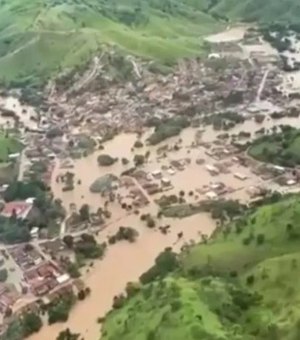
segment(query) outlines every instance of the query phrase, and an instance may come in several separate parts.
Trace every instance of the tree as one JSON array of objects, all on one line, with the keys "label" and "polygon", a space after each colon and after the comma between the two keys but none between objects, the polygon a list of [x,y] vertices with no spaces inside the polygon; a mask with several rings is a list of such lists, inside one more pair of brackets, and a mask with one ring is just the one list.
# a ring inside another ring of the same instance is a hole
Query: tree
[{"label": "tree", "polygon": [[78,296],[78,300],[82,300],[81,301],[85,299],[86,295],[85,290],[80,290],[78,293],[77,298]]},{"label": "tree", "polygon": [[256,239],[257,243],[257,245],[262,245],[265,241],[265,235],[263,234],[258,234]]},{"label": "tree", "polygon": [[5,282],[7,280],[8,276],[8,272],[6,268],[2,269],[0,271],[0,282]]},{"label": "tree", "polygon": [[80,336],[80,334],[78,333],[72,333],[68,327],[66,330],[60,332],[57,337],[56,340],[78,340]]},{"label": "tree", "polygon": [[67,266],[66,271],[67,269],[67,271],[71,277],[72,278],[77,278],[81,276],[78,266],[76,263],[70,262]]},{"label": "tree", "polygon": [[72,249],[74,244],[74,239],[72,235],[66,235],[63,237],[63,241],[69,249]]},{"label": "tree", "polygon": [[249,286],[254,284],[255,279],[254,275],[249,275],[246,279],[247,286],[248,284]]},{"label": "tree", "polygon": [[83,204],[79,211],[79,214],[82,221],[88,221],[89,219],[90,212],[89,211],[89,205],[87,204]]},{"label": "tree", "polygon": [[24,315],[22,319],[23,333],[24,331],[24,337],[26,337],[40,330],[42,326],[42,321],[39,315],[38,315],[32,312],[24,314]]},{"label": "tree", "polygon": [[289,222],[286,226],[286,230],[289,235],[293,230],[293,225],[290,223]]},{"label": "tree", "polygon": [[149,215],[147,219],[147,220],[146,224],[147,222],[147,227],[150,228],[154,228],[155,226],[155,221],[152,217],[152,216]]},{"label": "tree", "polygon": [[101,154],[103,155],[99,155],[97,159],[99,167],[100,166],[110,166],[114,164],[117,160],[116,158],[110,157],[112,156],[105,154]]},{"label": "tree", "polygon": [[172,250],[171,248],[167,248],[162,252],[161,252],[155,260],[155,265],[153,266],[146,272],[140,276],[140,281],[143,285],[144,284],[151,282],[156,279],[165,277],[168,273],[173,271],[177,268],[179,264],[177,256]]},{"label": "tree", "polygon": [[49,306],[48,311],[48,322],[50,325],[57,322],[64,322],[68,320],[70,310],[74,304],[76,299],[73,293],[68,293],[63,295],[63,297],[61,297],[53,301],[51,305]]},{"label": "tree", "polygon": [[139,166],[144,164],[145,160],[145,159],[144,155],[135,155],[133,160],[135,165],[135,166]]},{"label": "tree", "polygon": [[122,158],[121,161],[123,165],[127,165],[129,162],[130,161],[126,158]]},{"label": "tree", "polygon": [[143,147],[143,143],[141,141],[137,140],[134,144],[134,148],[142,148]]}]

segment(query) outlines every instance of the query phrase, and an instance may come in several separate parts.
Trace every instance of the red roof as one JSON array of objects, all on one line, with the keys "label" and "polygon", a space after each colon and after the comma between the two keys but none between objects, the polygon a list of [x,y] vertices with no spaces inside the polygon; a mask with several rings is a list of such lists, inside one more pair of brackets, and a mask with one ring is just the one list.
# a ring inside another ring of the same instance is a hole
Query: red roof
[{"label": "red roof", "polygon": [[11,217],[15,211],[17,218],[26,218],[32,207],[32,203],[29,203],[25,201],[13,201],[5,204],[4,208],[1,213],[2,216],[7,217]]}]

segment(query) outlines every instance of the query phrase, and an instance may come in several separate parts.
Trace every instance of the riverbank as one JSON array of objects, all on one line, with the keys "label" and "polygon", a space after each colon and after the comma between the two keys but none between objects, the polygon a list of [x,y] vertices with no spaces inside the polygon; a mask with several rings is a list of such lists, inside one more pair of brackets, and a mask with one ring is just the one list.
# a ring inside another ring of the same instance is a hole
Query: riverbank
[{"label": "riverbank", "polygon": [[[133,281],[137,281],[140,275],[152,266],[157,255],[167,247],[173,247],[174,250],[179,251],[183,244],[192,240],[196,242],[200,240],[201,233],[209,235],[214,231],[215,224],[208,215],[202,214],[173,222],[169,235],[163,235],[157,230],[153,231],[141,226],[137,228],[140,233],[138,240],[133,244],[123,242],[115,245],[109,248],[103,260],[95,262],[89,273],[84,274],[83,278],[86,285],[91,288],[91,296],[84,301],[77,304],[72,311],[66,324],[58,324],[50,326],[45,325],[38,334],[31,336],[29,340],[55,340],[58,333],[68,327],[74,332],[81,333],[85,340],[94,340],[99,338],[100,328],[96,318],[104,316],[111,309],[112,305],[113,297],[119,294],[124,290],[127,283]],[[113,232],[114,226],[98,236],[101,240],[105,239],[106,235]],[[130,217],[122,222],[127,225],[132,225],[135,220]],[[184,239],[177,242],[177,233],[184,231]],[[170,221],[165,219],[166,223]]]}]

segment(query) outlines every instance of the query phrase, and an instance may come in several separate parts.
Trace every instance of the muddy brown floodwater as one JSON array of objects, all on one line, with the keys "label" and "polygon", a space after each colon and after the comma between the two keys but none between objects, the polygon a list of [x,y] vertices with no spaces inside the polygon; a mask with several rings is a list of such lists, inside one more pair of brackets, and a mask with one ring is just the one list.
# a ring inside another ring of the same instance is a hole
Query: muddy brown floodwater
[{"label": "muddy brown floodwater", "polygon": [[[6,97],[0,96],[0,107],[1,107],[5,109],[14,111],[19,118],[19,120],[25,127],[35,129],[37,128],[37,124],[36,120],[37,116],[36,110],[31,106],[21,104],[18,98],[11,96]],[[6,117],[0,116],[0,125],[3,125],[11,127],[13,126],[14,120],[8,117]],[[35,120],[31,119],[34,118]]]},{"label": "muddy brown floodwater", "polygon": [[[136,243],[132,244],[121,242],[109,248],[105,257],[102,261],[96,261],[93,268],[85,275],[84,280],[87,286],[91,288],[91,296],[84,301],[77,304],[72,311],[67,323],[58,324],[50,326],[45,325],[39,333],[31,337],[30,340],[55,340],[59,332],[68,327],[73,331],[81,333],[85,340],[95,340],[100,339],[100,326],[96,323],[97,318],[103,316],[111,309],[113,297],[123,291],[127,282],[138,280],[139,276],[153,264],[154,260],[158,253],[167,247],[173,245],[175,250],[179,250],[185,241],[192,239],[197,241],[200,237],[199,230],[209,235],[214,230],[214,222],[206,215],[202,214],[201,216],[197,215],[182,220],[172,221],[172,229],[169,235],[163,235],[158,231],[149,230],[139,222],[137,225],[136,216],[130,216],[122,222],[135,227],[141,233]],[[184,229],[185,239],[175,244],[177,240],[177,234]]]},{"label": "muddy brown floodwater", "polygon": [[[164,218],[159,221],[161,225],[171,224],[171,230],[169,234],[163,235],[158,231],[148,229],[135,214],[127,215],[116,203],[109,207],[112,212],[112,220],[108,228],[101,232],[98,237],[99,242],[107,240],[107,236],[113,234],[121,225],[134,227],[140,233],[137,241],[133,244],[121,242],[109,247],[103,260],[95,261],[93,268],[89,268],[89,272],[83,273],[83,279],[92,292],[90,297],[84,301],[77,304],[71,312],[68,322],[51,326],[45,325],[39,333],[30,337],[30,340],[55,340],[59,332],[68,327],[73,331],[81,333],[85,340],[96,340],[100,338],[100,327],[96,321],[98,317],[102,317],[111,309],[113,297],[122,292],[129,281],[134,281],[153,264],[156,256],[167,247],[172,246],[177,252],[184,243],[199,240],[201,233],[209,235],[214,231],[215,224],[208,215],[203,213],[179,220]],[[75,173],[75,178],[81,180],[81,184],[76,186],[73,192],[62,192],[61,184],[57,184],[55,180],[56,176],[66,171],[61,169],[58,164],[53,175],[52,187],[55,197],[61,198],[66,208],[73,202],[79,207],[84,203],[88,203],[94,211],[105,202],[99,195],[90,193],[89,186],[96,178],[107,173],[113,173],[119,176],[126,168],[119,161],[110,167],[98,167],[97,158],[100,153],[106,153],[119,158],[125,157],[132,160],[134,154],[131,150],[137,136],[133,134],[120,134],[111,141],[107,142],[103,151],[98,151],[86,158],[74,160],[74,168],[69,170]],[[145,170],[150,172],[168,163],[172,159],[191,158],[191,163],[183,172],[179,171],[171,177],[174,187],[173,192],[177,194],[179,190],[194,190],[198,186],[207,184],[214,180],[203,166],[196,165],[195,160],[199,157],[211,162],[207,157],[204,148],[194,148],[189,147],[194,140],[197,129],[189,128],[183,131],[180,137],[182,141],[181,150],[169,152],[167,158],[157,160],[156,149],[166,144],[171,145],[178,141],[179,137],[171,138],[157,147],[145,147],[134,152],[143,154],[149,149],[151,154]],[[299,127],[300,120],[296,118],[285,118],[278,120],[265,120],[263,124],[257,124],[253,120],[249,120],[229,131],[236,134],[243,130],[253,133],[261,127],[270,128],[275,125],[288,124]],[[235,178],[232,173],[240,170],[238,165],[234,165],[230,174],[221,174],[215,179],[235,188],[241,186],[245,187],[258,184],[259,178],[254,176],[246,167],[241,171],[248,176],[247,180],[242,182]],[[201,139],[208,142],[215,140],[220,132],[214,131],[211,126],[206,126]],[[141,211],[156,214],[158,208],[153,201]],[[245,190],[238,190],[231,198],[248,199]],[[184,231],[184,239],[177,243],[177,233]]]},{"label": "muddy brown floodwater", "polygon": [[[91,288],[91,296],[84,301],[77,304],[71,312],[68,322],[51,326],[45,325],[39,333],[30,337],[30,340],[55,340],[59,332],[68,327],[74,332],[81,333],[85,340],[95,340],[100,339],[100,326],[96,321],[98,317],[102,317],[111,309],[113,297],[122,292],[128,282],[138,280],[140,275],[153,265],[155,257],[167,247],[172,246],[177,252],[184,243],[200,240],[201,233],[209,235],[214,231],[215,224],[208,215],[203,213],[179,220],[163,218],[159,221],[161,225],[171,224],[170,234],[162,235],[159,231],[147,229],[138,216],[125,214],[116,202],[109,206],[112,213],[112,220],[108,227],[98,235],[98,241],[104,241],[122,225],[134,227],[140,233],[137,241],[133,244],[121,242],[109,247],[103,260],[94,262],[94,266],[82,275],[87,286]],[[203,158],[207,163],[213,161],[206,156],[204,148],[189,148],[195,136],[197,129],[189,128],[183,131],[180,137],[182,139],[181,150],[169,152],[167,158],[157,159],[156,150],[163,145],[177,142],[179,137],[172,138],[155,147],[145,147],[132,152],[131,148],[136,140],[136,134],[121,134],[112,140],[106,143],[104,151],[98,151],[85,158],[73,161],[75,166],[68,171],[75,173],[75,184],[80,178],[81,184],[76,184],[74,190],[70,192],[62,192],[62,186],[55,180],[58,175],[65,173],[69,169],[61,169],[59,161],[53,173],[52,190],[55,196],[62,199],[64,205],[67,209],[73,202],[78,209],[82,204],[88,203],[94,211],[104,204],[104,199],[99,195],[90,193],[89,188],[95,179],[108,173],[112,173],[118,176],[127,168],[121,164],[120,158],[125,157],[132,160],[134,153],[143,154],[148,150],[152,153],[145,169],[148,173],[160,168],[164,165],[169,165],[170,160],[179,160],[187,157],[191,159],[190,165],[182,172],[178,171],[170,178],[175,188],[167,194],[178,194],[179,190],[193,190],[215,180],[224,182],[228,186],[235,188],[236,192],[229,197],[244,200],[248,199],[245,189],[238,190],[240,186],[245,187],[258,184],[262,181],[246,168],[233,165],[229,174],[220,174],[217,178],[213,179],[204,167],[196,164],[196,159]],[[300,118],[285,118],[277,120],[266,118],[262,124],[258,124],[253,120],[247,120],[242,124],[230,130],[230,134],[237,134],[241,131],[251,132],[253,137],[255,131],[263,127],[269,129],[276,125],[287,124],[300,128]],[[242,39],[248,27],[236,27],[206,38],[211,42],[238,41]],[[97,158],[102,152],[120,159],[112,167],[98,167]],[[205,126],[201,139],[206,142],[213,142],[221,132],[213,130],[212,126]],[[272,112],[274,108],[271,103],[258,101],[254,104],[259,112]],[[156,215],[157,207],[152,199],[150,203],[141,213],[151,212]],[[233,172],[241,172],[248,177],[246,181],[241,182],[233,176]],[[177,242],[177,233],[184,231],[184,239]],[[255,50],[264,46],[260,45],[256,47],[250,47]],[[151,198],[156,198],[161,195],[155,195]],[[267,50],[270,54],[274,52]]]}]

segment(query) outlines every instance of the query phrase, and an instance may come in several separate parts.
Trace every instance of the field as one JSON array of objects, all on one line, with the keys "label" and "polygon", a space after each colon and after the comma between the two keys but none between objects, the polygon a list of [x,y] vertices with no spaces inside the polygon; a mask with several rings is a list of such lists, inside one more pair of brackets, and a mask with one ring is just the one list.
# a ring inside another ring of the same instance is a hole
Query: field
[{"label": "field", "polygon": [[3,135],[0,134],[0,165],[4,163],[7,163],[9,159],[8,160],[8,155],[11,154],[15,153],[20,152],[22,148],[21,143],[12,137],[7,137]]},{"label": "field", "polygon": [[82,63],[91,57],[94,52],[110,45],[116,46],[130,53],[153,59],[168,64],[181,57],[201,54],[202,50],[203,36],[222,28],[212,17],[202,12],[200,6],[192,1],[183,0],[175,4],[165,1],[142,1],[138,3],[131,0],[123,0],[118,2],[89,0],[82,1],[70,0],[66,1],[56,0],[33,0],[29,1],[15,0],[5,0],[1,2],[0,13],[0,81],[5,84],[18,85],[43,82],[60,71]]},{"label": "field", "polygon": [[300,207],[299,196],[282,197],[279,202],[265,205],[243,216],[223,229],[218,231],[214,237],[205,244],[196,245],[184,251],[179,259],[179,266],[164,278],[158,279],[142,286],[134,296],[127,299],[124,306],[111,312],[104,323],[105,339],[115,340],[122,335],[124,339],[144,340],[153,339],[208,339],[259,340],[274,339],[295,340],[300,338],[300,318],[299,305],[300,289],[295,283],[300,277],[298,269],[300,262]]}]

